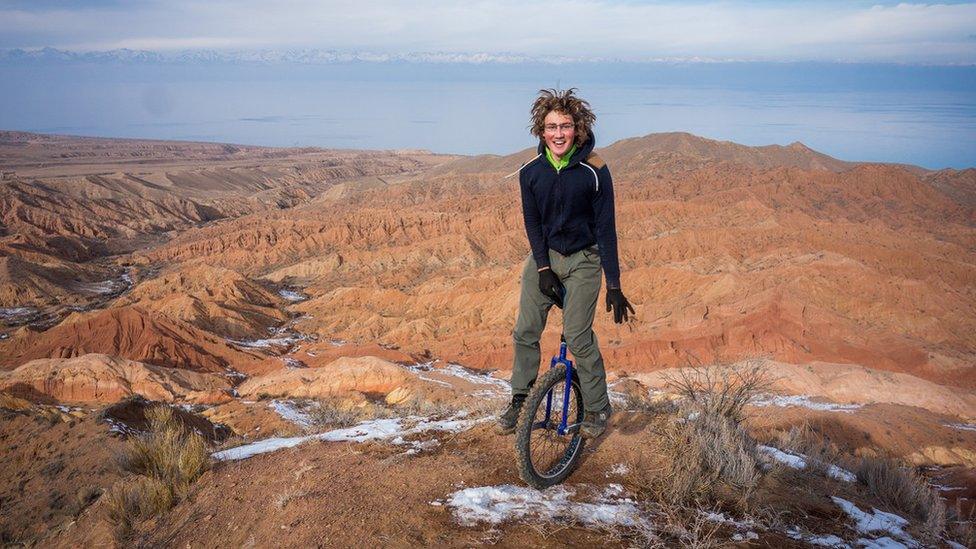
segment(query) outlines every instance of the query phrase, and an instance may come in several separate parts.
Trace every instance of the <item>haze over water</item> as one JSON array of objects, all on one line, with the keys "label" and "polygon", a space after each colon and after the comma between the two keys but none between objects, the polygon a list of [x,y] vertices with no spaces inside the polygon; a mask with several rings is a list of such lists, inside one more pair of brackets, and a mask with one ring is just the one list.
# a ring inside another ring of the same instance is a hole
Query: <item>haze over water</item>
[{"label": "haze over water", "polygon": [[98,136],[212,141],[275,146],[312,146],[361,149],[425,148],[436,152],[471,154],[507,154],[535,144],[526,129],[529,105],[540,87],[576,87],[598,112],[597,143],[605,146],[617,140],[656,132],[679,131],[750,145],[801,143],[840,159],[909,163],[931,168],[976,167],[976,67],[816,63],[595,63],[563,64],[373,63],[363,62],[316,65],[96,63],[30,63],[0,62],[0,129]]}]

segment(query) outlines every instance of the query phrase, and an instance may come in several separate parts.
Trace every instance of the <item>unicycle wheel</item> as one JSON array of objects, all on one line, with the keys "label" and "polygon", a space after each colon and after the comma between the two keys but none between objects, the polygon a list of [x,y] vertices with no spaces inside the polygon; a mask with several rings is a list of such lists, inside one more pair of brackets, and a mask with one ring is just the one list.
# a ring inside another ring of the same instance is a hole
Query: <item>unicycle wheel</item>
[{"label": "unicycle wheel", "polygon": [[563,418],[564,393],[566,381],[566,365],[560,364],[551,369],[535,383],[524,403],[517,424],[515,434],[516,454],[520,477],[530,486],[541,489],[560,483],[572,472],[582,454],[584,440],[578,431],[584,417],[582,393],[578,379],[574,371],[571,382],[568,408],[566,414],[568,430],[562,435],[557,432]]}]

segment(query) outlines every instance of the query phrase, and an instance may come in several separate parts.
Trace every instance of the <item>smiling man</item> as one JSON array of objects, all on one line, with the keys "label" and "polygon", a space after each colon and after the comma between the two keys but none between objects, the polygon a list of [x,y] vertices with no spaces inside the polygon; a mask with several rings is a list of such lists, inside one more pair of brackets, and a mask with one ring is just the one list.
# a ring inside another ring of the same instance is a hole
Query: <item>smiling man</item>
[{"label": "smiling man", "polygon": [[585,416],[579,432],[586,438],[596,438],[604,432],[611,413],[604,364],[592,326],[601,284],[601,269],[607,280],[606,309],[612,311],[615,323],[625,322],[634,311],[621,291],[615,224],[613,188],[609,168],[593,151],[595,139],[591,128],[596,119],[587,102],[575,96],[574,91],[541,90],[532,108],[531,133],[540,138],[537,156],[519,170],[523,215],[531,252],[524,265],[518,318],[513,333],[515,352],[512,379],[512,402],[497,420],[499,433],[513,433],[523,403],[538,374],[541,356],[539,341],[552,305],[562,307],[565,341],[575,359],[584,401]]}]

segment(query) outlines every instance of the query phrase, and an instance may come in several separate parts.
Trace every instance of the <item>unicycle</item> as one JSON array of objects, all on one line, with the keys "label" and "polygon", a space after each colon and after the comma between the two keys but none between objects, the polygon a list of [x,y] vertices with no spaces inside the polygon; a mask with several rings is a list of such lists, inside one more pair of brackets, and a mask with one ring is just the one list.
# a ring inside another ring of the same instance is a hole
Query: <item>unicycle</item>
[{"label": "unicycle", "polygon": [[571,361],[566,358],[567,344],[562,335],[559,354],[552,358],[550,368],[533,386],[525,400],[516,426],[515,435],[516,454],[520,477],[530,486],[541,489],[560,483],[572,472],[581,456],[585,441],[579,431],[584,415],[583,398],[578,376]]}]

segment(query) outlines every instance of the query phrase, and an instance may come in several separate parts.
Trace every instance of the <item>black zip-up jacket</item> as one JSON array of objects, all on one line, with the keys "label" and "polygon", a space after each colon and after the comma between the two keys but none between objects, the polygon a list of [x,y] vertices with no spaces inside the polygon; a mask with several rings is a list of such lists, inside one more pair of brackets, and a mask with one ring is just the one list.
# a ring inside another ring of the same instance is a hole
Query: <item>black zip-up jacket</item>
[{"label": "black zip-up jacket", "polygon": [[620,276],[615,225],[614,197],[611,176],[608,167],[593,151],[595,143],[594,135],[590,134],[589,139],[571,155],[569,164],[558,172],[547,159],[545,142],[540,140],[537,157],[524,165],[519,172],[523,214],[528,239],[538,268],[549,266],[548,248],[565,255],[569,255],[597,244],[608,288],[620,288]]}]

